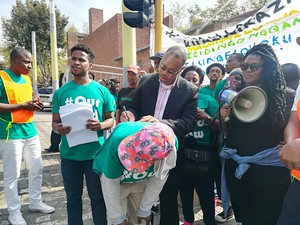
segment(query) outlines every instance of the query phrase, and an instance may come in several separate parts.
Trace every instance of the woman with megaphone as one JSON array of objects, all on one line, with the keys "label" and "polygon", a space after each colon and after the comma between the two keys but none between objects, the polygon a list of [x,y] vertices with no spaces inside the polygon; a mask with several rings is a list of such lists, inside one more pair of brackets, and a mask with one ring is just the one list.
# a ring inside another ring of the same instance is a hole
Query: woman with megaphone
[{"label": "woman with megaphone", "polygon": [[[230,102],[231,110],[227,107],[221,107],[220,114],[222,127],[227,133],[224,147],[219,155],[226,160],[223,166],[224,176],[222,181],[226,181],[229,191],[222,189],[222,194],[230,193],[233,210],[241,213],[241,221],[243,225],[275,225],[281,211],[284,196],[288,187],[290,180],[289,170],[280,162],[278,154],[279,150],[278,145],[283,139],[283,134],[287,121],[289,109],[286,108],[286,98],[293,98],[293,96],[287,96],[285,90],[286,86],[283,73],[274,50],[267,44],[263,43],[252,47],[246,54],[244,63],[241,67],[247,87],[232,97]],[[223,202],[228,197],[228,196],[222,197]],[[224,119],[229,117],[227,123]],[[223,182],[223,187],[226,187]]]}]

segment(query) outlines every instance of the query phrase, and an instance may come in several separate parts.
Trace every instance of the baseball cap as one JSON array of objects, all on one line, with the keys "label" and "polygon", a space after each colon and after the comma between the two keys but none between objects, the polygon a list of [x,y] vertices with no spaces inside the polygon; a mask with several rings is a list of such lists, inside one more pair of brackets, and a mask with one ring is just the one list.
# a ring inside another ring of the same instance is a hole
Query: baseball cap
[{"label": "baseball cap", "polygon": [[135,65],[131,65],[127,68],[127,72],[130,71],[131,71],[136,74],[139,74],[140,72],[140,67]]},{"label": "baseball cap", "polygon": [[176,151],[175,142],[175,135],[172,129],[168,126],[162,123],[158,122],[159,123],[152,123],[143,127],[143,128],[136,133],[125,138],[121,141],[118,147],[118,156],[123,166],[129,171],[133,173],[140,173],[144,171],[154,164],[155,161],[166,158],[172,151]]},{"label": "baseball cap", "polygon": [[153,60],[157,59],[161,59],[164,57],[165,53],[162,51],[157,52],[154,56],[149,57],[149,59]]}]

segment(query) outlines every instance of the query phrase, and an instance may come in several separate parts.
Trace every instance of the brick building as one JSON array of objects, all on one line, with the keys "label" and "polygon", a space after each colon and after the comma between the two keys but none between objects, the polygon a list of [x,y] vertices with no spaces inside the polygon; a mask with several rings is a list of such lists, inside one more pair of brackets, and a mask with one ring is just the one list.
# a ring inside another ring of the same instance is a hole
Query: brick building
[{"label": "brick building", "polygon": [[[117,14],[104,23],[103,20],[103,10],[94,8],[90,8],[89,11],[89,34],[75,33],[67,32],[67,47],[69,51],[76,43],[83,43],[92,47],[95,52],[95,62],[92,70],[96,74],[96,79],[105,78],[118,77],[122,84],[122,70],[123,65],[122,48],[122,14]],[[136,29],[136,35],[137,63],[141,68],[143,70],[148,71],[150,64],[149,58],[150,40],[150,28],[147,27],[143,29]],[[166,26],[173,27],[173,20],[172,15],[164,18],[163,22]],[[113,67],[117,67],[122,69],[109,68],[106,66]],[[103,66],[98,66],[96,65],[105,65]]]}]

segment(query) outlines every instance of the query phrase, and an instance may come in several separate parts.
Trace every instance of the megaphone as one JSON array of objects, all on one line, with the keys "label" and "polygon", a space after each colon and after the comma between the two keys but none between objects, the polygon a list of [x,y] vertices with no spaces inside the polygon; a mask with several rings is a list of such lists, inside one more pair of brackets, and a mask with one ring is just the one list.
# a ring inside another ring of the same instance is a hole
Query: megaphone
[{"label": "megaphone", "polygon": [[226,103],[232,106],[233,112],[236,118],[242,122],[249,123],[254,122],[260,118],[265,113],[268,103],[268,99],[266,94],[261,88],[254,86],[250,86],[243,89],[239,92],[234,91],[229,89],[224,89],[220,94],[220,101]]}]

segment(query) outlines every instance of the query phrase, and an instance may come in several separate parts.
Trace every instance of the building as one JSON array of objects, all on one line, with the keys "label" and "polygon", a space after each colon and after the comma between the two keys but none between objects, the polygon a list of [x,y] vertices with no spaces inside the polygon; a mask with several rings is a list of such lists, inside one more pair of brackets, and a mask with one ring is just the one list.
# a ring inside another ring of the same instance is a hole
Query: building
[{"label": "building", "polygon": [[[122,32],[122,14],[117,14],[104,23],[103,18],[103,10],[94,8],[90,8],[89,11],[89,34],[67,32],[67,49],[70,50],[76,43],[83,43],[92,47],[95,52],[95,62],[92,70],[95,74],[95,79],[97,80],[103,78],[113,78],[117,77],[123,84],[123,77],[121,74],[123,73]],[[143,29],[136,29],[136,34],[137,64],[142,68],[140,69],[147,72],[150,65],[149,55],[150,43],[150,28],[147,27]],[[166,26],[173,27],[173,16],[169,16],[164,18],[163,22]]]}]

